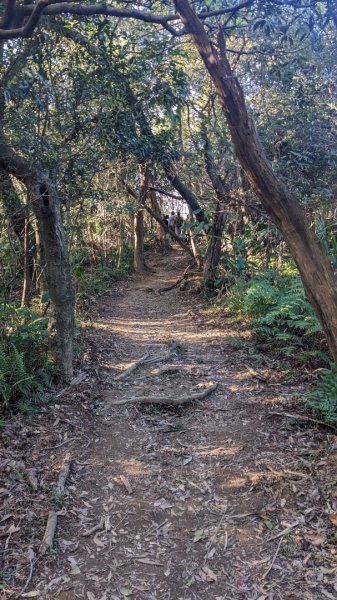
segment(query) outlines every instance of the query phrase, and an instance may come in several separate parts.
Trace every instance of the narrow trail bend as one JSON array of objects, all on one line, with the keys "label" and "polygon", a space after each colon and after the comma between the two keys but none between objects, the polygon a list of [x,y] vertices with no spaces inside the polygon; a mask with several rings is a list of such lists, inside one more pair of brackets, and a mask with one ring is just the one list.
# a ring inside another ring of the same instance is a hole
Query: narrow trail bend
[{"label": "narrow trail bend", "polygon": [[[252,359],[244,345],[235,349],[230,337],[239,333],[211,323],[198,297],[178,288],[160,296],[155,290],[175,281],[187,261],[177,249],[169,257],[157,256],[150,262],[151,271],[143,276],[133,276],[100,301],[97,318],[85,335],[98,365],[96,376],[90,376],[54,402],[53,452],[42,452],[51,442],[42,436],[32,448],[29,461],[43,471],[46,487],[32,496],[31,523],[36,529],[31,545],[41,538],[47,512],[48,483],[54,482],[66,453],[73,461],[64,499],[60,504],[54,552],[35,563],[32,577],[25,591],[45,599],[133,600],[276,600],[334,598],[337,590],[332,552],[329,561],[317,537],[325,508],[321,468],[315,466],[330,441],[327,432],[295,427],[286,420],[268,416],[268,411],[284,408],[302,388],[286,388],[262,361],[257,372],[252,366]],[[172,409],[155,405],[115,404],[137,396],[183,396],[216,383],[218,389],[202,401]],[[116,376],[147,352],[150,358],[124,379],[114,381]],[[51,417],[46,413],[39,422],[42,429]],[[23,586],[27,572],[20,573]],[[48,462],[42,467],[41,456]]]}]

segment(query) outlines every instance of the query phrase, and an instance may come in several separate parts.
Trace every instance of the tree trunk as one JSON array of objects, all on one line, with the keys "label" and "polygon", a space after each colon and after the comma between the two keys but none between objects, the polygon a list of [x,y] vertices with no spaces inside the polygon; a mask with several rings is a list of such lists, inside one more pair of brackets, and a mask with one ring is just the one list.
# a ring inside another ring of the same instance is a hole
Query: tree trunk
[{"label": "tree trunk", "polygon": [[48,179],[19,155],[15,153],[9,145],[2,131],[0,129],[0,168],[8,175],[13,175],[26,186],[30,204],[36,216],[37,220],[42,254],[45,261],[45,274],[54,317],[53,329],[54,335],[51,336],[52,348],[57,364],[61,367],[64,378],[68,380],[73,377],[73,368],[72,364],[73,354],[74,299],[67,245],[61,217],[60,202],[56,191]]},{"label": "tree trunk", "polygon": [[221,58],[211,43],[200,21],[186,0],[175,0],[175,6],[186,29],[191,35],[203,61],[214,82],[227,120],[237,157],[253,190],[258,196],[266,211],[283,234],[299,270],[307,295],[315,310],[323,329],[331,355],[337,364],[337,282],[331,265],[316,235],[310,229],[301,206],[275,174],[263,150],[253,121],[248,114],[242,89],[236,77],[233,76],[226,56],[222,32],[218,39],[221,52]]},{"label": "tree trunk", "polygon": [[197,197],[188,186],[185,185],[180,178],[174,171],[171,162],[165,161],[167,162],[163,162],[164,171],[168,179],[172,185],[186,202],[189,207],[193,213],[195,217],[198,222],[206,222],[207,220],[204,212],[200,205]]},{"label": "tree trunk", "polygon": [[228,193],[224,182],[219,173],[212,155],[210,144],[207,133],[206,124],[203,120],[202,125],[202,133],[205,142],[204,147],[204,155],[206,170],[217,198],[216,207],[213,216],[213,221],[210,233],[210,237],[204,261],[203,276],[205,281],[213,282],[216,276],[216,271],[221,255],[222,235],[227,216],[225,210],[225,206],[228,202]]},{"label": "tree trunk", "polygon": [[67,244],[61,217],[60,202],[56,191],[49,181],[42,179],[38,183],[35,179],[29,187],[30,199],[37,219],[41,244],[45,261],[45,273],[49,294],[53,309],[53,320],[51,329],[52,337],[52,348],[57,362],[62,368],[64,376],[68,381],[73,375],[73,338],[74,316],[74,300]]},{"label": "tree trunk", "polygon": [[[159,241],[162,247],[168,249],[170,248],[170,246],[166,232],[160,221],[157,221],[157,233]],[[150,191],[149,193],[151,204],[152,209],[154,214],[162,221],[162,216],[161,212],[156,195],[156,191]]]},{"label": "tree trunk", "polygon": [[223,208],[217,202],[217,207],[214,213],[212,227],[204,261],[203,273],[203,277],[205,281],[213,282],[216,276],[216,271],[221,255],[222,236],[225,222],[226,220],[226,214]]},{"label": "tree trunk", "polygon": [[30,305],[31,293],[31,281],[30,248],[30,220],[29,205],[25,206],[25,215],[24,238],[24,244],[23,248],[24,252],[24,260],[23,283],[23,287],[21,301],[21,307],[27,307]]},{"label": "tree trunk", "polygon": [[134,218],[134,270],[137,272],[142,272],[145,270],[144,251],[144,222],[143,209],[136,211]]}]

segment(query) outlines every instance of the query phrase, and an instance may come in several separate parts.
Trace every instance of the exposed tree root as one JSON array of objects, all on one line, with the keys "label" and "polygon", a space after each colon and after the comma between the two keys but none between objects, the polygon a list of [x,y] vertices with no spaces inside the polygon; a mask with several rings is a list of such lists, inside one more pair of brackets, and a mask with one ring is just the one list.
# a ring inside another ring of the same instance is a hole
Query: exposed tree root
[{"label": "exposed tree root", "polygon": [[136,370],[138,366],[139,366],[146,361],[149,356],[149,353],[147,353],[141,357],[136,361],[130,365],[127,369],[118,375],[114,378],[114,381],[118,381],[126,377],[135,370]]},{"label": "exposed tree root", "polygon": [[201,272],[197,271],[190,271],[188,270],[197,265],[198,269],[199,267],[198,262],[196,258],[194,261],[187,266],[181,278],[180,278],[173,284],[167,287],[161,288],[158,291],[158,293],[161,293],[169,291],[175,288],[176,287],[189,277],[193,275],[200,275],[201,277]]},{"label": "exposed tree root", "polygon": [[331,429],[336,433],[337,433],[337,427],[332,424],[326,422],[321,420],[316,419],[302,415],[299,415],[295,413],[277,412],[274,411],[269,413],[271,415],[279,416],[293,419],[311,423]]},{"label": "exposed tree root", "polygon": [[157,396],[142,396],[125,400],[112,403],[114,404],[124,404],[128,403],[139,404],[154,404],[172,406],[178,406],[204,399],[217,389],[217,384],[213,384],[213,385],[205,389],[201,392],[194,393],[184,396],[177,398],[172,398]]}]

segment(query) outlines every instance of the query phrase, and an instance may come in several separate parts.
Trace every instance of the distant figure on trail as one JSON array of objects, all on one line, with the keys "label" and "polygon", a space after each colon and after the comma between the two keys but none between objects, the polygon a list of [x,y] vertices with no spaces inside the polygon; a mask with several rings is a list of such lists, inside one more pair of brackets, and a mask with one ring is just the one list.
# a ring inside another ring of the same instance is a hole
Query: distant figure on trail
[{"label": "distant figure on trail", "polygon": [[180,211],[177,211],[177,214],[175,220],[175,232],[178,237],[181,238],[181,229],[183,225],[183,219],[180,213]]},{"label": "distant figure on trail", "polygon": [[163,223],[164,222],[166,226],[169,226],[169,215],[165,215],[163,219]]},{"label": "distant figure on trail", "polygon": [[[172,211],[168,219],[168,225],[170,229],[174,232],[175,228],[175,213],[176,212]],[[174,239],[172,235],[171,237],[171,241],[172,243]]]},{"label": "distant figure on trail", "polygon": [[176,212],[172,211],[168,219],[168,226],[172,229],[174,230],[175,214],[175,213]]}]

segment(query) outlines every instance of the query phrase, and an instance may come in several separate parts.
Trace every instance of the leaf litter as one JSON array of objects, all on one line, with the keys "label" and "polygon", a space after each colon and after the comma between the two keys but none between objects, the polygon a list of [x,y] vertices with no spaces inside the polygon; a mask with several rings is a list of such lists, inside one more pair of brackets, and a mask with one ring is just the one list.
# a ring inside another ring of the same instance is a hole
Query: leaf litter
[{"label": "leaf litter", "polygon": [[[307,423],[270,416],[271,409],[278,412],[293,410],[295,396],[300,400],[308,383],[300,381],[289,388],[270,362],[256,370],[251,354],[243,347],[236,350],[229,344],[232,336],[246,333],[230,330],[226,324],[213,323],[201,301],[191,291],[172,290],[170,298],[146,293],[145,287],[162,285],[174,278],[178,262],[184,260],[176,250],[168,261],[160,259],[156,274],[148,274],[141,283],[136,277],[124,282],[97,306],[96,326],[82,333],[90,351],[90,360],[72,385],[62,390],[29,423],[18,415],[2,430],[0,498],[0,532],[3,598],[115,600],[213,599],[218,600],[312,600],[337,597],[337,441],[334,433]],[[124,397],[152,396],[185,397],[199,386],[219,386],[211,395],[184,406],[113,405]],[[56,527],[52,542],[43,555],[39,552],[50,514],[56,515]],[[158,358],[141,362],[116,384],[113,379],[144,355]],[[302,409],[298,401],[296,414]]]}]

